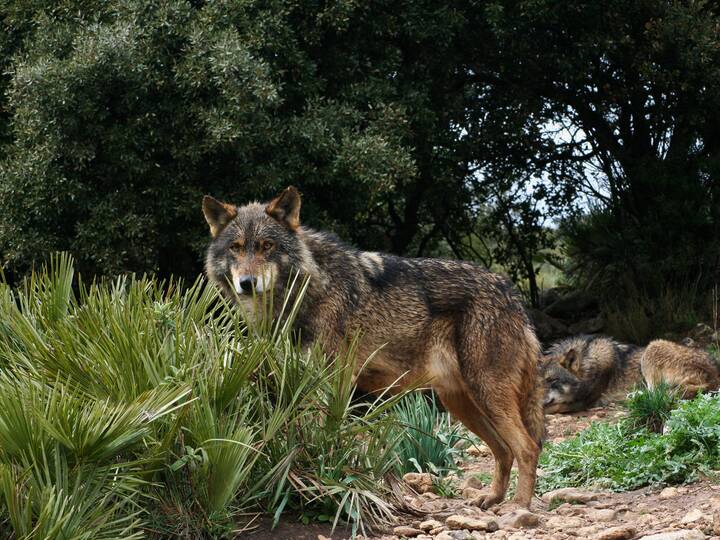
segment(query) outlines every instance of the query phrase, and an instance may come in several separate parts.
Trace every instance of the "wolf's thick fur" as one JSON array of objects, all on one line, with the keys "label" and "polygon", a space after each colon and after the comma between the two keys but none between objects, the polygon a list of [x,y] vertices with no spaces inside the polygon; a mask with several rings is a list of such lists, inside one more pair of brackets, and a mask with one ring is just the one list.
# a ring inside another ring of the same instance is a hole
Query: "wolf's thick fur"
[{"label": "wolf's thick fur", "polygon": [[558,361],[550,361],[542,365],[542,373],[545,384],[545,393],[544,406],[545,412],[550,414],[575,412],[585,410],[593,406],[596,400],[593,395],[593,384],[589,381],[583,380],[565,368]]},{"label": "wolf's thick fur", "polygon": [[[546,411],[564,412],[577,411],[591,407],[604,395],[611,397],[626,393],[634,385],[641,381],[640,362],[643,349],[635,346],[622,344],[603,336],[580,335],[566,339],[551,346],[543,360],[544,367],[543,371],[546,389]],[[563,368],[562,371],[551,367],[554,365]],[[552,389],[553,399],[548,400]],[[578,380],[573,380],[572,375]]]},{"label": "wolf's thick fur", "polygon": [[507,490],[513,458],[518,461],[519,477],[515,502],[528,507],[533,494],[544,423],[542,403],[544,389],[538,375],[539,342],[516,294],[505,279],[469,262],[429,259],[412,259],[352,249],[332,235],[300,226],[300,195],[290,187],[268,204],[253,203],[238,207],[205,197],[202,207],[213,237],[206,256],[206,274],[227,296],[254,310],[252,288],[261,293],[270,289],[281,298],[290,273],[296,271],[311,279],[296,324],[304,340],[318,340],[329,354],[346,348],[349,337],[360,333],[359,362],[378,351],[367,366],[358,373],[358,387],[374,392],[399,381],[400,386],[427,379],[447,409],[489,445],[496,459],[494,480],[482,504],[486,507],[502,500]]},{"label": "wolf's thick fur", "polygon": [[663,382],[680,390],[683,398],[692,398],[699,392],[716,390],[720,384],[720,376],[717,366],[706,352],[699,349],[687,347],[670,341],[660,339],[650,342],[646,348],[641,360],[642,375],[651,389]]}]

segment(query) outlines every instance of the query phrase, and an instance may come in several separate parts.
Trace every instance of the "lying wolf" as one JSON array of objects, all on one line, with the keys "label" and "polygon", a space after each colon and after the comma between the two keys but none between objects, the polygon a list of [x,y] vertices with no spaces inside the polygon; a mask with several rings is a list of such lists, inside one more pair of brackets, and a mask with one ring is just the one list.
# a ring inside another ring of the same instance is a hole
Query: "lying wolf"
[{"label": "lying wolf", "polygon": [[543,373],[546,389],[546,412],[572,412],[586,409],[594,406],[603,395],[612,398],[625,395],[635,385],[641,382],[640,361],[644,349],[630,345],[620,344],[610,338],[599,336],[580,335],[566,339],[551,346],[543,359]]},{"label": "lying wolf", "polygon": [[348,336],[361,335],[357,356],[360,362],[377,351],[367,366],[357,373],[357,385],[365,391],[378,391],[394,384],[409,385],[418,380],[428,380],[446,408],[488,444],[496,459],[495,472],[491,487],[481,504],[485,508],[504,499],[514,458],[520,471],[514,502],[529,507],[534,490],[537,463],[544,429],[543,388],[536,368],[541,349],[520,300],[506,279],[468,262],[432,259],[411,259],[353,249],[333,236],[300,225],[301,198],[297,190],[291,186],[268,204],[251,203],[240,207],[204,197],[202,207],[213,238],[206,255],[206,274],[227,296],[257,314],[259,293],[271,292],[281,299],[292,271],[310,279],[296,324],[304,340],[318,340],[329,355],[344,351],[348,345]]},{"label": "lying wolf", "polygon": [[656,340],[649,343],[645,350],[641,360],[641,372],[649,388],[653,388],[661,383],[665,383],[673,387],[677,388],[683,398],[692,398],[699,392],[716,390],[720,384],[720,376],[717,365],[706,352],[696,348],[692,348],[665,340]]}]

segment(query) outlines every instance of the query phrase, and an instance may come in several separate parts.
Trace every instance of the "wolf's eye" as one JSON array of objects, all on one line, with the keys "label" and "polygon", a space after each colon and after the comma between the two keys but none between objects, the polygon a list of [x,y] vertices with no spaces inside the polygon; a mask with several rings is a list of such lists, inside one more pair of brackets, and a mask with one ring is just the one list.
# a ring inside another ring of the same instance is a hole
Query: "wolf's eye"
[{"label": "wolf's eye", "polygon": [[269,240],[266,240],[262,242],[262,249],[263,251],[267,251],[271,250],[274,246],[274,242],[273,242]]},{"label": "wolf's eye", "polygon": [[230,251],[234,253],[238,253],[242,251],[242,244],[238,242],[234,242],[236,243],[231,244],[229,248]]}]

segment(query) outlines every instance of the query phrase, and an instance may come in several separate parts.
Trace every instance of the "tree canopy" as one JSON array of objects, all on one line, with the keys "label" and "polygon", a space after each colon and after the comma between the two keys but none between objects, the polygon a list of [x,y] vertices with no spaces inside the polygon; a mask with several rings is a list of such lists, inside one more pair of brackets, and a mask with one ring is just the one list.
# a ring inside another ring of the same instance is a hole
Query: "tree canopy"
[{"label": "tree canopy", "polygon": [[[441,3],[424,1],[318,2],[61,1],[9,1],[0,6],[0,90],[0,253],[9,272],[20,275],[50,250],[72,250],[85,274],[106,275],[128,270],[192,276],[200,270],[206,234],[198,203],[205,192],[237,203],[269,197],[286,184],[296,184],[305,196],[303,220],[317,227],[329,227],[360,247],[416,256],[442,254],[500,263],[516,278],[528,279],[530,300],[537,303],[535,276],[539,254],[561,237],[573,261],[571,278],[617,293],[627,281],[653,289],[698,278],[707,286],[716,280],[720,262],[720,130],[720,13],[712,2],[505,0]],[[559,236],[548,226],[561,224]]]}]

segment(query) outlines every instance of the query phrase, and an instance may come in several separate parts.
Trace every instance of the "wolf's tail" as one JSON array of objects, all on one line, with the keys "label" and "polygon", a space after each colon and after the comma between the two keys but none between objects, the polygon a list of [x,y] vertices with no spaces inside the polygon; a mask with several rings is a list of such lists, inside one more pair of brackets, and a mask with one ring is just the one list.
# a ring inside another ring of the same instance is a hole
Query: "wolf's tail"
[{"label": "wolf's tail", "polygon": [[532,357],[528,359],[528,364],[534,367],[529,376],[527,398],[524,402],[524,406],[522,410],[522,418],[524,426],[534,441],[541,447],[545,434],[544,395],[545,390],[540,368],[541,348],[539,343],[533,331],[528,330],[527,347],[527,353]]}]

